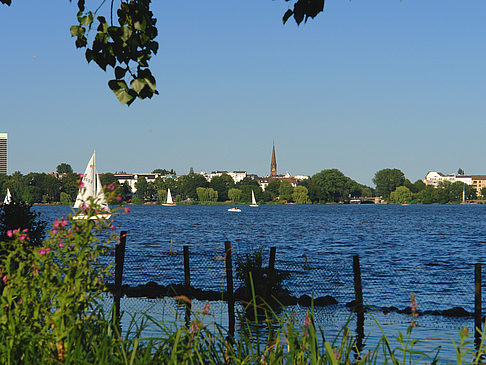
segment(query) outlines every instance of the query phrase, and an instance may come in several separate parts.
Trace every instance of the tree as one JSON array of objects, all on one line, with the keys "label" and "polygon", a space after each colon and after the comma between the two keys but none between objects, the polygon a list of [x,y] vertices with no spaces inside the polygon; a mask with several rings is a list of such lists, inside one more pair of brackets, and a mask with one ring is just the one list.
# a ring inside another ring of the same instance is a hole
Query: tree
[{"label": "tree", "polygon": [[145,201],[147,197],[148,189],[148,183],[145,177],[141,176],[140,176],[135,184],[136,191],[137,197],[143,201]]},{"label": "tree", "polygon": [[280,200],[291,201],[294,188],[290,182],[286,180],[284,180],[280,182],[279,190],[279,194]]},{"label": "tree", "polygon": [[103,187],[107,186],[111,184],[117,183],[118,181],[114,174],[110,173],[105,173],[101,175],[100,176],[100,181]]},{"label": "tree", "polygon": [[416,192],[420,192],[424,190],[426,187],[425,183],[421,180],[419,179],[415,182],[414,183],[414,187]]},{"label": "tree", "polygon": [[312,176],[308,184],[309,195],[312,202],[338,202],[349,198],[352,191],[356,193],[357,189],[357,185],[360,186],[357,182],[347,177],[340,171],[336,169],[327,169],[329,170],[324,170]]},{"label": "tree", "polygon": [[233,178],[229,175],[225,173],[221,174],[223,175],[213,177],[208,185],[212,188],[217,191],[218,195],[220,201],[224,201],[228,200],[228,190],[235,186]]},{"label": "tree", "polygon": [[173,169],[169,170],[163,169],[156,169],[151,172],[155,174],[166,175],[176,175],[176,173]]},{"label": "tree", "polygon": [[272,193],[274,197],[277,197],[279,194],[280,180],[278,179],[271,179],[265,190],[266,191],[268,191]]},{"label": "tree", "polygon": [[74,173],[68,173],[62,177],[60,181],[61,183],[61,192],[63,192],[67,193],[70,197],[71,201],[75,201],[76,198],[79,190],[79,183],[81,179],[80,179],[79,175],[78,175]]},{"label": "tree", "polygon": [[187,175],[183,175],[177,180],[178,186],[178,191],[183,195],[193,200],[197,199],[197,193],[196,191],[197,187],[204,187],[204,188],[208,187],[208,183],[206,179],[202,175],[194,173],[190,173]]},{"label": "tree", "polygon": [[308,196],[308,190],[306,187],[302,186],[297,186],[296,188],[295,186],[292,196],[292,200],[297,204],[309,204],[310,200]]},{"label": "tree", "polygon": [[[157,20],[150,9],[151,0],[121,1],[116,7],[111,0],[111,6],[101,7],[106,1],[102,1],[96,10],[88,10],[85,6],[86,0],[78,0],[77,5],[77,23],[70,28],[71,36],[76,38],[75,44],[76,48],[86,48],[85,57],[88,63],[93,61],[105,72],[108,66],[112,68],[114,73],[114,79],[109,81],[108,85],[122,104],[129,105],[135,100],[149,98],[158,93],[156,89],[156,81],[150,70],[149,62],[153,55],[157,54],[158,44],[155,40],[158,33],[156,25]],[[324,10],[324,0],[292,0],[293,8],[286,11],[282,18],[284,25],[292,16],[298,25],[316,16]],[[10,6],[13,0],[0,0],[0,3]],[[110,19],[110,23],[105,19]]]},{"label": "tree", "polygon": [[236,185],[238,187],[245,185],[255,186],[259,186],[259,182],[251,177],[247,176],[246,177],[239,181]]},{"label": "tree", "polygon": [[463,169],[461,168],[459,168],[457,174],[458,175],[465,175],[465,173]]},{"label": "tree", "polygon": [[409,203],[411,202],[413,198],[412,193],[408,187],[404,186],[399,186],[390,195],[390,201],[395,204],[400,204]]},{"label": "tree", "polygon": [[385,200],[389,198],[391,192],[395,190],[398,187],[403,185],[405,181],[405,175],[401,170],[397,169],[388,169],[383,169],[375,173],[373,180],[373,182],[376,186],[376,193],[382,196]]},{"label": "tree", "polygon": [[231,188],[228,192],[229,199],[236,203],[240,201],[241,195],[241,190],[236,188]]},{"label": "tree", "polygon": [[58,174],[62,174],[73,173],[73,170],[70,164],[66,163],[62,163],[57,166],[56,171]]},{"label": "tree", "polygon": [[481,195],[484,199],[486,196],[486,187],[482,187],[484,188],[481,188],[480,193],[481,191]]}]

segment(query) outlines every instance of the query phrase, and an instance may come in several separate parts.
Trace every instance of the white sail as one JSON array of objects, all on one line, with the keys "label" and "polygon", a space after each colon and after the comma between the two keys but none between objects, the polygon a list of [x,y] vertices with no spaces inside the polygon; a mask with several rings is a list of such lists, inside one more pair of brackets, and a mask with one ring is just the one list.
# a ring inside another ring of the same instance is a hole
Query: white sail
[{"label": "white sail", "polygon": [[7,188],[7,190],[5,198],[3,203],[6,204],[10,204],[12,202],[12,198],[9,188]]},{"label": "white sail", "polygon": [[167,193],[167,197],[166,204],[173,204],[173,201],[172,196],[170,190],[170,188],[168,188]]},{"label": "white sail", "polygon": [[89,161],[82,179],[82,183],[77,197],[74,206],[75,209],[82,207],[83,204],[90,204],[90,198],[94,199],[95,203],[101,206],[104,212],[111,212],[105,198],[101,182],[95,166],[95,153],[94,153]]},{"label": "white sail", "polygon": [[256,201],[253,189],[252,192],[252,205],[256,205],[257,204]]}]

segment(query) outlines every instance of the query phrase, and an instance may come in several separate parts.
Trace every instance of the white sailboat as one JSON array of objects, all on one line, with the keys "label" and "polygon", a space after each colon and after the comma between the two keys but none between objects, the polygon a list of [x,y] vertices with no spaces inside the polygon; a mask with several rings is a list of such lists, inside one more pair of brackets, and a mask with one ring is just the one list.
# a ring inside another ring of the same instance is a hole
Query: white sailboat
[{"label": "white sailboat", "polygon": [[[92,201],[101,207],[103,212],[90,217],[89,219],[109,219],[111,215],[110,209],[107,203],[95,164],[95,152],[94,152],[87,166],[82,179],[82,183],[74,205],[74,209],[78,209],[85,205],[91,204]],[[89,217],[80,212],[74,216],[74,219],[86,219]]]},{"label": "white sailboat", "polygon": [[12,198],[9,188],[7,188],[7,190],[5,198],[3,202],[4,204],[8,204],[12,203]]},{"label": "white sailboat", "polygon": [[259,206],[256,201],[253,189],[252,192],[252,204],[248,206],[253,207],[257,207]]},{"label": "white sailboat", "polygon": [[167,196],[166,203],[161,205],[165,206],[173,206],[177,205],[173,202],[172,196],[170,190],[170,188],[168,188],[167,192]]}]

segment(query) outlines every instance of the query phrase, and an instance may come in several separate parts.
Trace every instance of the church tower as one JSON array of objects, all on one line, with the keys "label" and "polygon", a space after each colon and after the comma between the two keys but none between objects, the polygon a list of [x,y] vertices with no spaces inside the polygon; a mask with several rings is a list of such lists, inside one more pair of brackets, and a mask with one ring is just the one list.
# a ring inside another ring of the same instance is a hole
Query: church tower
[{"label": "church tower", "polygon": [[275,152],[275,147],[273,142],[273,148],[272,152],[271,165],[270,177],[273,177],[277,176],[277,168]]}]

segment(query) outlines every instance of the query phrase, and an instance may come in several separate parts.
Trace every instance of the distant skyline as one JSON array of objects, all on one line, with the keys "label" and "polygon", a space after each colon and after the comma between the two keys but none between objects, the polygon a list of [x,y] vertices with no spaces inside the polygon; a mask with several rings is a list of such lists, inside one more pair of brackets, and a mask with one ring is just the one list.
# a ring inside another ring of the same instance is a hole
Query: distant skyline
[{"label": "distant skyline", "polygon": [[153,11],[159,25],[159,53],[150,61],[160,95],[146,101],[138,101],[129,108],[121,106],[107,86],[112,71],[105,73],[93,64],[86,64],[83,50],[76,49],[68,29],[75,22],[76,6],[67,0],[56,2],[25,2],[14,0],[11,7],[0,6],[2,88],[0,92],[0,132],[8,133],[8,173],[51,172],[62,162],[70,163],[75,171],[82,171],[95,148],[99,172],[149,172],[157,168],[175,169],[178,173],[219,170],[243,170],[263,176],[269,175],[272,144],[275,140],[278,173],[312,175],[324,169],[336,168],[360,183],[371,186],[375,172],[384,168],[399,168],[411,180],[423,179],[429,170],[454,173],[461,167],[468,174],[486,174],[483,148],[486,108],[486,49],[485,2],[371,0],[364,2],[326,1],[324,13],[298,27],[291,21],[282,26],[281,18],[289,3],[282,0],[232,2],[217,0],[207,3],[153,2]]}]

